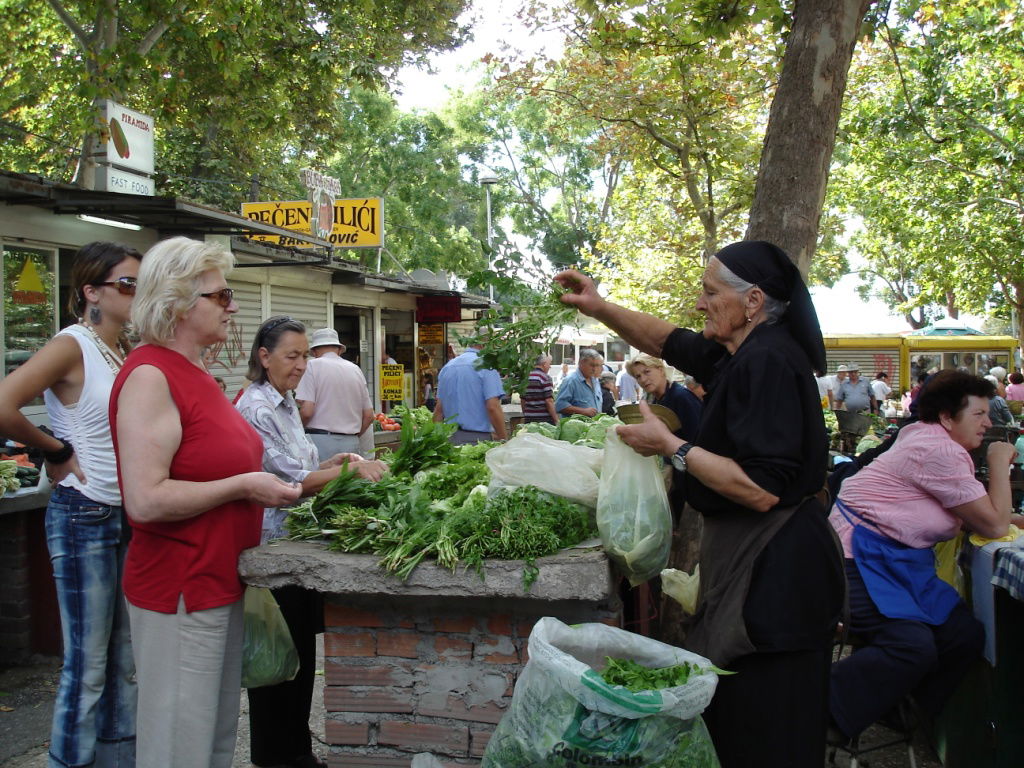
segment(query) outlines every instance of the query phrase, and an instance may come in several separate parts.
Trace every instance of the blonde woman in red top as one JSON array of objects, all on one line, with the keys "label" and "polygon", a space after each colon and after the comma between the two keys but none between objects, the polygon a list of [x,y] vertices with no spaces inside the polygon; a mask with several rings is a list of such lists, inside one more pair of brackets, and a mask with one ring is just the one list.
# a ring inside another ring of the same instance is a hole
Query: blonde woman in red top
[{"label": "blonde woman in red top", "polygon": [[236,571],[240,551],[259,544],[263,507],[285,506],[299,497],[300,488],[261,470],[263,441],[236,411],[202,363],[201,350],[226,339],[232,315],[239,310],[224,276],[234,262],[230,253],[218,246],[179,237],[158,243],[146,255],[139,276],[132,318],[143,342],[128,357],[111,393],[110,414],[124,504],[134,532],[126,558],[124,589],[128,602],[139,689],[137,763],[140,768],[231,768],[240,702],[243,586]]}]

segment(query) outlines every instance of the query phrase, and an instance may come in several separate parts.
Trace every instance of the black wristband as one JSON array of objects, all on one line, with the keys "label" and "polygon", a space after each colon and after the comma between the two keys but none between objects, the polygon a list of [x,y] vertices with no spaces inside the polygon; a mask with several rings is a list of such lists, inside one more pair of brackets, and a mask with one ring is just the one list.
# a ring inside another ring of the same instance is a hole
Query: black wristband
[{"label": "black wristband", "polygon": [[70,442],[56,438],[62,442],[62,447],[55,451],[42,451],[43,457],[47,462],[54,464],[61,464],[67,462],[74,454],[74,447]]}]

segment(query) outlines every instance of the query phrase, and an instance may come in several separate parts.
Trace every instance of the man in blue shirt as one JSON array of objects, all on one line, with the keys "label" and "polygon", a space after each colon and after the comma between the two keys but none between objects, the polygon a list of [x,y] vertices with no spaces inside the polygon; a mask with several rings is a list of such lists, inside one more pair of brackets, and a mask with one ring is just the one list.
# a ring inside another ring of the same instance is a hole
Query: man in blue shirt
[{"label": "man in blue shirt", "polygon": [[473,443],[493,439],[503,440],[507,438],[504,415],[500,402],[504,389],[498,372],[492,369],[477,369],[479,345],[473,345],[457,357],[445,364],[439,373],[437,387],[437,401],[434,411],[434,420],[455,423],[460,427],[451,437],[451,442],[457,445]]},{"label": "man in blue shirt", "polygon": [[560,384],[555,405],[556,410],[562,417],[577,414],[593,417],[601,411],[602,397],[599,377],[603,369],[603,357],[594,349],[584,349],[580,352],[577,370],[566,377]]},{"label": "man in blue shirt", "polygon": [[859,377],[859,367],[855,364],[851,364],[848,369],[850,377],[840,385],[838,393],[834,393],[836,400],[845,403],[846,411],[859,412],[866,411],[872,413],[876,412],[876,402],[873,394],[867,382]]}]

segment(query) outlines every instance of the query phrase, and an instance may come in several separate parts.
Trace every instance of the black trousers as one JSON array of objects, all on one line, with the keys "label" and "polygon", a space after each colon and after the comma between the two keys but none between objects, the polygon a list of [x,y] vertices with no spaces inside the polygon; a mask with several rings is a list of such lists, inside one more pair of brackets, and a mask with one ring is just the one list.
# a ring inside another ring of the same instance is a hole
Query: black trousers
[{"label": "black trousers", "polygon": [[735,660],[726,666],[739,674],[720,677],[714,697],[703,715],[716,749],[722,768],[821,768],[825,760],[827,717],[829,649],[754,653]]},{"label": "black trousers", "polygon": [[832,666],[829,710],[835,722],[847,736],[855,736],[910,694],[927,715],[937,715],[972,663],[979,658],[984,642],[984,628],[961,601],[943,624],[935,626],[916,621],[891,619],[881,614],[872,600],[853,560],[846,562],[850,608],[850,630],[868,643]]},{"label": "black trousers", "polygon": [[312,753],[312,740],[308,723],[310,714],[316,664],[316,634],[323,631],[323,595],[295,586],[285,586],[272,591],[288,626],[300,660],[299,671],[293,680],[270,686],[248,689],[251,762],[258,766],[272,766],[288,763]]}]

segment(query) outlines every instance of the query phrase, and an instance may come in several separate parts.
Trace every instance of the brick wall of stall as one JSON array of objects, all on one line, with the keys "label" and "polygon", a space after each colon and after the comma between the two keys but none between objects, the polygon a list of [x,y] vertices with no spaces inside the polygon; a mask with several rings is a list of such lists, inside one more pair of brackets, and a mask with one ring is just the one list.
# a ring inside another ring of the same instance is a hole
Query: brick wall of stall
[{"label": "brick wall of stall", "polygon": [[446,766],[478,766],[491,734],[510,703],[515,681],[528,659],[527,641],[535,620],[548,614],[570,623],[597,621],[619,626],[620,611],[569,603],[531,608],[483,599],[449,600],[443,604],[405,599],[378,605],[361,605],[331,597],[325,611],[325,733],[332,750],[327,761],[332,768],[409,766],[415,753],[431,752]]},{"label": "brick wall of stall", "polygon": [[25,521],[25,513],[14,513],[0,516],[0,650],[4,664],[21,661],[31,653],[30,596],[29,589],[28,536]]}]

